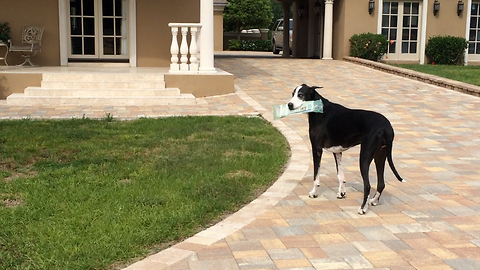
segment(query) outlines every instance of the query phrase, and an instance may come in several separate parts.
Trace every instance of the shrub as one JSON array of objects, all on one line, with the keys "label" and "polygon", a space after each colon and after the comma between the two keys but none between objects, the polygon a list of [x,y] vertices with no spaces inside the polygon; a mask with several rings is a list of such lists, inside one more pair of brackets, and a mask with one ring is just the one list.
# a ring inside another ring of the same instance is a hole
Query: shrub
[{"label": "shrub", "polygon": [[270,51],[272,46],[270,40],[241,40],[243,41],[235,40],[229,40],[229,50],[234,51]]},{"label": "shrub", "polygon": [[9,35],[10,31],[10,27],[9,27],[7,22],[3,23],[0,23],[0,42],[1,42],[8,43],[6,42],[10,39]]},{"label": "shrub", "polygon": [[388,41],[386,36],[380,34],[366,33],[362,33],[353,35],[350,39],[350,56],[357,57],[369,60],[376,61],[380,60],[383,55],[387,52]]},{"label": "shrub", "polygon": [[446,36],[435,36],[429,38],[428,42],[425,49],[425,53],[430,63],[452,65],[459,64],[463,64],[465,50],[468,45],[468,41],[462,37]]}]

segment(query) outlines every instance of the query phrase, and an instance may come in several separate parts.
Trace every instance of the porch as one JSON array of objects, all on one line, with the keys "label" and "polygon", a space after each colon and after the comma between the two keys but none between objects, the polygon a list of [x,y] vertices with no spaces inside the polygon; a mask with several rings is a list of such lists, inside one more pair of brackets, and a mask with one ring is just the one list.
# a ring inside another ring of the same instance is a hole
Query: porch
[{"label": "porch", "polygon": [[107,63],[99,64],[81,63],[64,66],[32,67],[0,66],[0,99],[5,99],[7,105],[37,105],[50,106],[73,105],[109,105],[114,106],[145,105],[194,105],[196,98],[201,97],[220,95],[234,92],[233,74],[217,69],[213,74],[172,74],[167,67],[130,67],[125,64]]}]

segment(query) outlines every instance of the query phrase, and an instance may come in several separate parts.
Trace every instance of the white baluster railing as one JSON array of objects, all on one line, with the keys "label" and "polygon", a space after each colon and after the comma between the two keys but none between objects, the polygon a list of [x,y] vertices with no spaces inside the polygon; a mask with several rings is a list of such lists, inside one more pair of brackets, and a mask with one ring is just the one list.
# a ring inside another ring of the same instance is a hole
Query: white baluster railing
[{"label": "white baluster railing", "polygon": [[[201,24],[197,23],[169,23],[168,26],[171,27],[172,39],[172,43],[170,49],[172,55],[169,73],[197,73],[199,68],[199,54],[200,48],[198,40],[201,30]],[[180,47],[178,43],[178,37],[179,27],[181,32]],[[189,39],[190,44],[187,43]]]}]

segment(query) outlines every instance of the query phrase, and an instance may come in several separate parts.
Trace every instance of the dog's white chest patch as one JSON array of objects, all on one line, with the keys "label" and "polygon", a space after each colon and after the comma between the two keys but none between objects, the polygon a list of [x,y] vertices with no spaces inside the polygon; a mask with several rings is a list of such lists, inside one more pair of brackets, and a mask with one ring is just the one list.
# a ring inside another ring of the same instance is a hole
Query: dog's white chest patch
[{"label": "dog's white chest patch", "polygon": [[341,146],[331,146],[333,147],[325,148],[324,149],[324,150],[329,152],[336,153],[340,153],[345,151],[349,149],[350,148],[346,148]]}]

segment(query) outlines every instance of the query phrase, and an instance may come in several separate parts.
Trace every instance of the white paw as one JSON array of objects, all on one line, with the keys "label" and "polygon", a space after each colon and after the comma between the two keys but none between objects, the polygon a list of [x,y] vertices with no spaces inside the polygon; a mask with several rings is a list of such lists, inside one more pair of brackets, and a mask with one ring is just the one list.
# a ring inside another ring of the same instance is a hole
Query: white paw
[{"label": "white paw", "polygon": [[316,192],[312,191],[310,192],[309,193],[309,197],[312,198],[317,198],[318,196],[318,194]]},{"label": "white paw", "polygon": [[344,192],[339,192],[341,193],[337,193],[337,199],[342,199],[346,198],[346,193]]},{"label": "white paw", "polygon": [[364,215],[366,213],[366,209],[362,209],[361,206],[358,210],[358,214],[360,215]]}]

